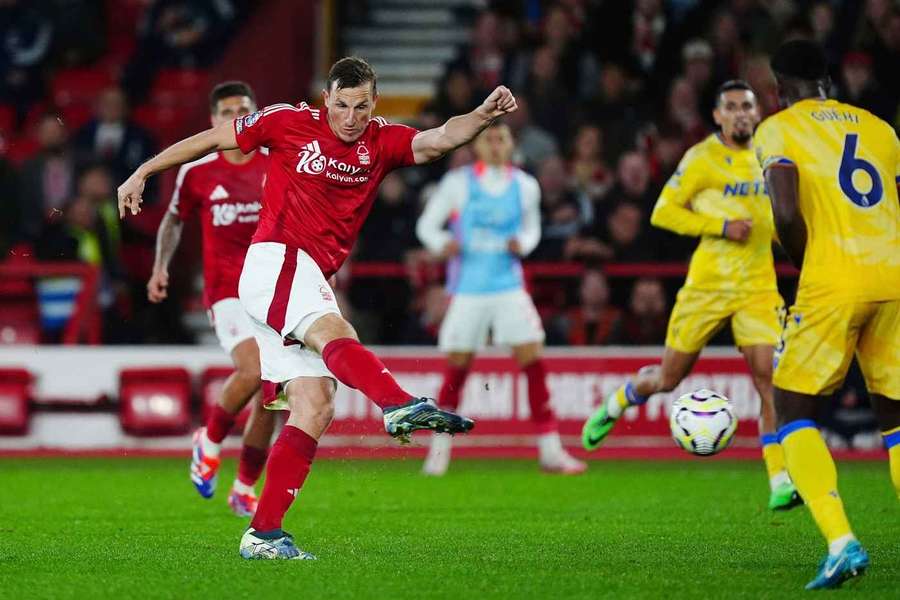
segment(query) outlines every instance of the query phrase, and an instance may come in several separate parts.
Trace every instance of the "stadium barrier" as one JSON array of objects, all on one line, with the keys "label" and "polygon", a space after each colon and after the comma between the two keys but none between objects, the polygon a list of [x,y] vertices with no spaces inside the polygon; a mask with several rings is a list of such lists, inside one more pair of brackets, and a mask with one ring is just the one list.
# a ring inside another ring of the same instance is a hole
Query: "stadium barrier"
[{"label": "stadium barrier", "polygon": [[[214,400],[221,382],[230,371],[225,357],[218,347],[0,347],[0,367],[24,369],[34,377],[29,426],[26,435],[0,435],[0,453],[67,452],[146,453],[184,453],[190,445],[189,429],[199,424],[204,405]],[[732,349],[710,349],[703,353],[693,373],[673,393],[655,395],[644,407],[628,412],[599,456],[618,457],[688,457],[674,446],[669,434],[668,414],[671,401],[681,393],[705,386],[729,396],[739,423],[734,446],[723,455],[732,458],[758,457],[757,423],[759,399],[741,356]],[[478,358],[464,390],[460,411],[478,420],[473,433],[456,438],[459,455],[530,455],[534,440],[527,399],[527,383],[510,358],[492,349]],[[546,360],[551,401],[557,413],[565,445],[575,448],[580,447],[580,427],[597,404],[642,365],[658,362],[661,348],[607,348],[548,349]],[[348,456],[399,456],[421,453],[428,437],[415,436],[412,447],[401,448],[383,433],[380,410],[358,392],[339,385],[336,400],[335,420],[321,444],[324,454]],[[444,358],[432,347],[375,348],[403,386],[421,395],[436,396],[442,380]],[[226,450],[239,446],[237,434],[226,440]]]}]

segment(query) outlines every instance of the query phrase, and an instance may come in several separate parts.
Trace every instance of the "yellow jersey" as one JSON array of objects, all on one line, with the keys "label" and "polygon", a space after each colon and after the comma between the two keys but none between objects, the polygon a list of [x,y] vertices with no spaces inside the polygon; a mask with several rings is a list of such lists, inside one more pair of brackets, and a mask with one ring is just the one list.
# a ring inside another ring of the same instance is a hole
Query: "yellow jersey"
[{"label": "yellow jersey", "polygon": [[798,207],[806,227],[807,239],[796,300],[798,305],[867,302],[900,299],[900,207],[898,203],[897,182],[900,175],[900,143],[892,127],[866,110],[832,100],[808,99],[799,102],[765,120],[758,128],[755,139],[758,160],[764,169],[778,163],[794,164],[799,172]]},{"label": "yellow jersey", "polygon": [[[777,287],[771,246],[774,234],[772,210],[760,167],[752,150],[729,147],[714,133],[687,151],[675,172],[664,187],[651,215],[652,225],[684,235],[700,236],[701,240],[691,259],[685,287],[690,289],[720,291],[775,291]],[[752,219],[751,235],[743,244],[723,237],[725,221]]]}]

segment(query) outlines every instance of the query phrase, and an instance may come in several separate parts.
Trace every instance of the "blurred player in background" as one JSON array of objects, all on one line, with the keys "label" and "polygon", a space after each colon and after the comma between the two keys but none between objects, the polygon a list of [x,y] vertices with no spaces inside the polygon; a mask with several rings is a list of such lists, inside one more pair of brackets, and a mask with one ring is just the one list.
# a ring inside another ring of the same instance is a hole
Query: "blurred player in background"
[{"label": "blurred player in background", "polygon": [[[184,221],[199,212],[202,223],[204,274],[204,301],[221,346],[232,358],[235,368],[224,384],[218,404],[212,409],[206,425],[194,433],[190,478],[203,498],[211,498],[216,488],[221,443],[234,424],[237,415],[251,399],[255,398],[244,434],[237,475],[228,498],[229,505],[238,516],[250,516],[255,512],[257,501],[254,486],[264,468],[274,424],[274,414],[263,410],[259,400],[260,380],[259,353],[252,324],[238,297],[238,284],[245,256],[258,222],[264,181],[268,160],[262,152],[243,153],[236,149],[211,153],[180,168],[169,208],[159,227],[153,273],[147,285],[149,301],[159,303],[167,297],[169,264],[179,244]],[[211,124],[215,127],[257,111],[254,93],[245,82],[230,81],[215,86],[210,95]]]},{"label": "blurred player in background", "polygon": [[[536,180],[510,163],[515,145],[508,125],[496,122],[476,139],[474,147],[479,162],[446,173],[417,224],[417,235],[425,247],[449,260],[447,284],[452,300],[439,333],[439,348],[447,353],[448,365],[438,399],[438,406],[456,411],[475,351],[487,344],[489,333],[494,344],[508,346],[527,379],[531,417],[537,429],[540,466],[548,472],[578,474],[586,470],[586,465],[569,455],[562,446],[551,406],[541,354],[545,336],[540,317],[525,289],[520,259],[534,250],[540,239],[540,189]],[[451,451],[451,436],[434,433],[423,471],[430,475],[443,475],[448,468]]]},{"label": "blurred player in background", "polygon": [[401,388],[381,361],[360,343],[354,329],[341,315],[328,279],[346,260],[384,176],[394,169],[433,161],[472,139],[495,119],[516,109],[515,99],[507,88],[498,85],[474,111],[451,118],[440,127],[423,131],[371,117],[378,97],[374,70],[361,58],[349,57],[337,61],[328,72],[321,110],[307,105],[277,104],[180,141],[141,166],[119,189],[120,215],[139,213],[145,181],[154,174],[213,152],[240,148],[245,153],[264,146],[271,151],[260,222],[246,256],[238,293],[254,324],[263,379],[281,389],[270,406],[291,410],[288,420],[273,447],[266,469],[266,480],[253,521],[241,539],[240,554],[249,559],[309,559],[315,557],[296,548],[292,536],[282,530],[283,518],[307,478],[320,439],[333,418],[336,380],[362,392],[384,411],[385,430],[402,440],[418,429],[458,433],[470,430],[474,422],[434,406],[432,399],[415,397]]},{"label": "blurred player in background", "polygon": [[714,119],[721,130],[688,150],[664,189],[651,216],[651,224],[681,234],[702,238],[692,257],[685,284],[679,292],[670,317],[662,365],[646,367],[617,389],[584,425],[582,442],[587,450],[597,449],[627,407],[642,404],[654,393],[672,391],[689,374],[700,353],[713,335],[730,321],[735,343],[745,357],[761,400],[760,430],[763,455],[770,481],[769,509],[786,510],[802,502],[786,470],[783,451],[775,435],[772,381],[773,352],[778,340],[784,304],[778,292],[772,249],[774,230],[772,212],[760,168],[752,150],[752,135],[760,120],[757,98],[748,83],[736,80],[724,83],[718,90]]},{"label": "blurred player in background", "polygon": [[900,498],[900,208],[897,185],[900,175],[900,143],[892,126],[863,109],[826,98],[829,82],[826,56],[814,42],[799,40],[782,45],[771,60],[784,110],[763,122],[756,136],[757,151],[772,200],[775,222],[783,246],[801,271],[796,298],[785,323],[774,375],[776,413],[788,470],[830,547],[808,589],[835,588],[848,578],[861,574],[869,565],[869,557],[852,532],[838,492],[836,466],[814,420],[820,408],[841,385],[855,352],[890,456],[890,470],[895,490]]}]

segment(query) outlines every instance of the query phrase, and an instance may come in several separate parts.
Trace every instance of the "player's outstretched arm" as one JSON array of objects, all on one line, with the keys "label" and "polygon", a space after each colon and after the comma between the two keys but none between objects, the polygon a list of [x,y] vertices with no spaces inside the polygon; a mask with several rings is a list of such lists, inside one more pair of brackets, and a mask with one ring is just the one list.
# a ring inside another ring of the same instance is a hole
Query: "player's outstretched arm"
[{"label": "player's outstretched arm", "polygon": [[125,218],[126,210],[130,210],[132,215],[138,214],[146,181],[153,175],[175,166],[194,160],[212,152],[229,150],[238,148],[232,120],[175,143],[141,165],[132,174],[118,189],[118,205],[120,218]]},{"label": "player's outstretched arm", "polygon": [[471,141],[495,119],[516,110],[517,106],[515,98],[510,90],[504,86],[498,86],[484,101],[479,107],[467,114],[453,117],[440,127],[419,132],[413,139],[412,148],[416,164],[422,164],[436,160],[451,151]]},{"label": "player's outstretched arm", "polygon": [[168,266],[179,244],[183,227],[183,222],[179,217],[171,212],[166,212],[157,233],[155,258],[151,277],[147,284],[148,300],[153,303],[159,303],[167,297],[168,279]]},{"label": "player's outstretched arm", "polygon": [[807,237],[807,233],[804,221],[798,209],[798,197],[799,175],[797,168],[792,164],[777,164],[769,167],[765,170],[765,177],[772,205],[774,221],[780,242],[796,267],[800,268],[802,264]]}]

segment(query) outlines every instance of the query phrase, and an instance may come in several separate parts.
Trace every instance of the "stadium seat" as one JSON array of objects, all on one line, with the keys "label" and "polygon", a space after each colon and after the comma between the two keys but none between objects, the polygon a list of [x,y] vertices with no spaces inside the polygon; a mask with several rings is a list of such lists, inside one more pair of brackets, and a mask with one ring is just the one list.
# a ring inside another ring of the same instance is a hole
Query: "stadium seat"
[{"label": "stadium seat", "polygon": [[[211,410],[218,402],[225,381],[235,370],[230,367],[209,367],[202,372],[201,379],[201,390],[202,412],[203,422],[207,422]],[[251,411],[251,406],[249,403],[238,415],[236,422],[236,426],[231,429],[230,433],[233,435],[240,435],[243,430]]]},{"label": "stadium seat", "polygon": [[190,407],[191,391],[191,375],[186,369],[178,367],[124,368],[120,373],[120,422],[124,431],[130,434],[140,436],[175,435],[186,433],[190,429],[191,421]]},{"label": "stadium seat", "polygon": [[59,71],[54,77],[51,88],[53,104],[61,109],[74,105],[81,105],[90,108],[101,91],[112,83],[112,79],[107,71],[100,69],[75,68]]},{"label": "stadium seat", "polygon": [[0,373],[0,435],[22,435],[27,433],[30,414],[29,406],[33,377],[27,370],[18,368],[1,368]]}]

